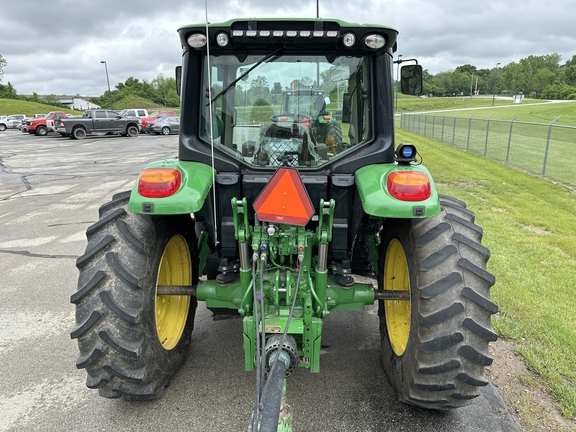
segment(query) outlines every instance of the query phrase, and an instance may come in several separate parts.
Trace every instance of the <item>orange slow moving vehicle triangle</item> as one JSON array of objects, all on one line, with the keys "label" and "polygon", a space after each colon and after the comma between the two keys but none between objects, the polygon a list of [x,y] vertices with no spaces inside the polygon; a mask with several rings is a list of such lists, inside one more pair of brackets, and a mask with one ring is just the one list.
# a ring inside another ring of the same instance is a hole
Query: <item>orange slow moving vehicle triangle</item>
[{"label": "orange slow moving vehicle triangle", "polygon": [[280,168],[274,175],[268,185],[264,188],[254,204],[254,208],[260,220],[263,221],[279,223],[302,226],[306,225],[314,213],[314,209],[301,180],[297,170],[285,168]]}]

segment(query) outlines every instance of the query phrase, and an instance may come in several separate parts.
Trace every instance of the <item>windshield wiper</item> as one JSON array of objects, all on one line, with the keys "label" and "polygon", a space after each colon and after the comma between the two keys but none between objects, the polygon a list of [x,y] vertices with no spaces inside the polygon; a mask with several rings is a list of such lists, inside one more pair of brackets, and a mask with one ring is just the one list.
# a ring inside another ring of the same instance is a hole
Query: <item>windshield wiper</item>
[{"label": "windshield wiper", "polygon": [[237,78],[234,80],[225,88],[212,98],[212,102],[216,101],[218,98],[226,93],[232,88],[241,80],[257,67],[268,60],[272,57],[276,55],[286,47],[280,45],[277,49],[271,52],[262,58],[256,63],[248,69]]}]

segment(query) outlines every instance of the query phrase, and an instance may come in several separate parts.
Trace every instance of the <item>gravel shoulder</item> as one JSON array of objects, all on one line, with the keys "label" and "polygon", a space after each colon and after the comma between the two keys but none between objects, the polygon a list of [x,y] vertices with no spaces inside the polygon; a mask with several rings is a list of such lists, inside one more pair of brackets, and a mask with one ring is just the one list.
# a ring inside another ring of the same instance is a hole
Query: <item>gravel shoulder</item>
[{"label": "gravel shoulder", "polygon": [[493,383],[508,406],[509,410],[518,420],[526,431],[576,431],[576,421],[568,419],[562,415],[557,402],[554,397],[548,390],[546,381],[529,369],[522,356],[516,353],[518,342],[512,339],[499,339],[489,346],[494,360],[492,365],[487,369]]}]

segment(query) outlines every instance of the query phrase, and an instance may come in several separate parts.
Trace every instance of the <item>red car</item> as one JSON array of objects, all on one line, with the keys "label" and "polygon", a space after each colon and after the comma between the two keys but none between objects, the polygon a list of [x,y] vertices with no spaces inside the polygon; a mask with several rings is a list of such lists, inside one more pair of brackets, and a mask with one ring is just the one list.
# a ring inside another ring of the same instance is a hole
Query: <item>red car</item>
[{"label": "red car", "polygon": [[148,117],[142,118],[142,127],[141,131],[142,133],[147,132],[146,129],[147,124],[152,121],[159,119],[161,117],[176,117],[176,113],[173,111],[157,111],[159,112],[154,112]]}]

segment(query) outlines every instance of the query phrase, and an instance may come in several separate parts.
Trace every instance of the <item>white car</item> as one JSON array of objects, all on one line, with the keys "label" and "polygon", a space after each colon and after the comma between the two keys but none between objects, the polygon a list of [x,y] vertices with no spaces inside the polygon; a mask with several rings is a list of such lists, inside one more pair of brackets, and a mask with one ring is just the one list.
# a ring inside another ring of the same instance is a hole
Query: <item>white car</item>
[{"label": "white car", "polygon": [[7,129],[15,129],[26,117],[25,115],[21,114],[15,114],[9,116],[5,119],[4,120],[0,120],[0,131],[3,131]]}]

